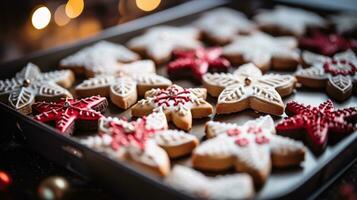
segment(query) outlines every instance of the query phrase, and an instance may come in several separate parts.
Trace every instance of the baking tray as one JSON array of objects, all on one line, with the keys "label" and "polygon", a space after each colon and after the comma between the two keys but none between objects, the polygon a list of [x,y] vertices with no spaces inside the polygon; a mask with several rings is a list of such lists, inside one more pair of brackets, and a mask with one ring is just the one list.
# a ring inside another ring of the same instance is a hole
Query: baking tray
[{"label": "baking tray", "polygon": [[[21,138],[28,147],[38,152],[47,158],[86,178],[102,184],[104,187],[122,197],[140,199],[146,198],[163,199],[192,199],[193,197],[169,187],[160,178],[144,172],[125,162],[111,160],[106,156],[78,143],[78,139],[92,133],[75,133],[73,137],[66,137],[59,134],[52,127],[36,122],[30,117],[21,114],[4,104],[0,102],[0,114],[7,117],[6,130],[16,130],[17,138]],[[142,33],[147,28],[159,24],[182,25],[189,23],[203,11],[226,4],[245,12],[249,15],[258,8],[272,6],[275,2],[251,1],[235,1],[231,2],[225,1],[197,1],[188,2],[167,10],[106,30],[101,34],[93,38],[62,47],[38,53],[7,63],[0,65],[0,78],[4,79],[12,76],[17,72],[29,61],[33,62],[39,65],[43,71],[55,70],[60,59],[86,46],[103,39],[124,44],[129,39]],[[277,198],[296,199],[307,198],[314,192],[316,188],[325,183],[339,171],[357,156],[357,134],[353,133],[334,144],[329,144],[325,152],[317,156],[308,149],[303,167],[280,170],[274,169],[265,185],[257,191],[256,199],[266,199]],[[210,119],[241,124],[250,119],[256,118],[260,114],[248,110],[243,112],[227,115],[220,115],[193,121],[193,127],[190,132],[200,138],[204,136],[204,124]],[[284,99],[285,103],[291,100],[312,104],[317,104],[329,98],[322,92],[298,89],[299,91]],[[130,110],[125,111],[110,105],[106,115],[125,116],[130,118]],[[342,103],[335,102],[336,107],[356,106],[357,98],[354,96]],[[171,163],[189,165],[189,157],[175,160]],[[187,81],[176,81],[174,82],[185,87],[198,87]],[[160,65],[157,69],[159,74],[166,75],[165,68]],[[209,96],[208,101],[214,106],[217,101]],[[282,117],[274,117],[275,121],[280,121]],[[322,9],[317,11],[324,13]]]}]

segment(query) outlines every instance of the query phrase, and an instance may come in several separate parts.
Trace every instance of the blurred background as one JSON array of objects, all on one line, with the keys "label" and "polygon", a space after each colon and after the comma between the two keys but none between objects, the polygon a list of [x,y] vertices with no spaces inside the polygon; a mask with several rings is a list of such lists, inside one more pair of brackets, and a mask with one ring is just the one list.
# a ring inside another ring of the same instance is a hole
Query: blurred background
[{"label": "blurred background", "polygon": [[168,1],[154,0],[62,0],[13,0],[9,1],[1,0],[0,5],[0,63],[18,58],[25,54],[39,50],[53,47],[69,43],[98,34],[102,30],[134,19],[144,15],[150,14],[175,5],[185,2],[187,0],[172,0]]}]

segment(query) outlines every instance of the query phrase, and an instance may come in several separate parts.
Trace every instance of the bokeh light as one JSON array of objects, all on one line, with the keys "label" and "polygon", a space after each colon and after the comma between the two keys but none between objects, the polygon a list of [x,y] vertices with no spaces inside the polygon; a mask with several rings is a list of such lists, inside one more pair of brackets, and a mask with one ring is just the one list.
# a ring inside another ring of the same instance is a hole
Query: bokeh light
[{"label": "bokeh light", "polygon": [[78,17],[83,11],[84,7],[84,1],[82,0],[69,0],[66,5],[65,8],[65,12],[68,17],[73,19],[74,18]]},{"label": "bokeh light", "polygon": [[46,27],[49,23],[51,19],[51,14],[50,10],[46,7],[45,6],[41,6],[38,8],[33,12],[31,22],[32,20],[32,25],[37,29],[42,29]]},{"label": "bokeh light", "polygon": [[63,4],[59,6],[56,10],[54,14],[54,19],[55,23],[59,26],[63,26],[69,23],[70,19],[66,14],[65,11],[65,4]]},{"label": "bokeh light", "polygon": [[144,11],[147,11],[148,12],[153,10],[157,8],[161,2],[161,0],[136,0],[136,4],[138,8]]}]

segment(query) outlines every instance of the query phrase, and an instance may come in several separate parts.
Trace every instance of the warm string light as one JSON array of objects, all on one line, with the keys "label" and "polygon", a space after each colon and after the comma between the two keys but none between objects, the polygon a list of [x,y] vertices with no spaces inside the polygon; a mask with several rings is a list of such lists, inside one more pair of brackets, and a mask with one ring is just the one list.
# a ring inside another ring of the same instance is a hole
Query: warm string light
[{"label": "warm string light", "polygon": [[65,12],[68,17],[72,19],[78,17],[82,12],[84,8],[84,1],[82,0],[69,0],[66,5],[65,8]]},{"label": "warm string light", "polygon": [[66,15],[65,10],[65,4],[63,4],[59,6],[56,10],[54,15],[54,19],[55,23],[59,26],[63,26],[69,23],[70,22],[70,18]]},{"label": "warm string light", "polygon": [[37,29],[42,29],[46,27],[49,23],[51,19],[51,14],[50,10],[46,7],[45,6],[41,6],[35,10],[32,15],[31,21],[34,28],[35,27]]},{"label": "warm string light", "polygon": [[136,4],[138,8],[142,10],[147,12],[152,11],[158,7],[161,2],[161,0],[136,0]]}]

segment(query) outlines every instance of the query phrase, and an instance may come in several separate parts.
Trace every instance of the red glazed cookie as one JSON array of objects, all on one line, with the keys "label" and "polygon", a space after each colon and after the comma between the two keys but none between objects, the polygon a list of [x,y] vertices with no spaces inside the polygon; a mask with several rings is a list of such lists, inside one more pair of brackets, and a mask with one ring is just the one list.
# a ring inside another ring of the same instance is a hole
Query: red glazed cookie
[{"label": "red glazed cookie", "polygon": [[199,83],[201,80],[203,75],[209,71],[212,72],[226,72],[230,66],[230,62],[225,58],[221,57],[222,53],[222,49],[218,47],[213,48],[198,48],[194,50],[177,50],[172,53],[175,58],[175,60],[169,63],[167,70],[170,78],[175,79],[186,78],[190,79],[195,78]]},{"label": "red glazed cookie", "polygon": [[247,122],[241,126],[234,124],[211,121],[206,124],[206,135],[209,139],[203,142],[193,151],[192,162],[193,167],[203,170],[216,171],[226,170],[234,166],[237,171],[248,173],[253,178],[254,182],[258,185],[265,183],[271,171],[271,167],[282,167],[299,166],[304,160],[305,154],[305,150],[304,146],[301,142],[293,140],[289,138],[276,135],[273,119],[269,116],[265,116]]},{"label": "red glazed cookie", "polygon": [[355,54],[349,49],[348,51],[336,54],[333,58],[326,57],[308,52],[304,52],[302,56],[305,63],[312,65],[312,67],[305,69],[301,69],[297,71],[295,75],[298,81],[304,86],[318,89],[322,88],[326,88],[326,93],[330,96],[339,101],[343,101],[349,98],[352,94],[352,92],[357,93],[357,58]]},{"label": "red glazed cookie", "polygon": [[[334,106],[331,100],[326,100],[328,101],[322,103],[317,107],[307,105],[300,104],[294,101],[287,104],[286,109],[287,114],[292,116],[285,119],[276,126],[277,134],[288,136],[293,134],[298,137],[306,138],[312,149],[316,152],[322,152],[325,148],[328,141],[328,134],[335,134],[341,136],[349,134],[356,130],[353,124],[348,121],[351,119],[356,119],[357,115],[357,107],[344,108],[335,110]],[[304,130],[306,137],[302,136]]]},{"label": "red glazed cookie", "polygon": [[125,119],[111,118],[109,117],[100,119],[99,126],[99,136],[92,136],[81,140],[82,143],[101,152],[105,152],[114,159],[124,160],[128,160],[149,171],[159,175],[164,176],[168,174],[170,170],[170,162],[169,158],[175,158],[190,154],[193,149],[198,145],[199,141],[195,136],[186,133],[182,131],[174,130],[168,130],[165,114],[161,112],[157,113],[152,113],[146,117],[140,118],[135,121],[129,122]]},{"label": "red glazed cookie", "polygon": [[323,55],[330,56],[331,56],[339,52],[348,50],[349,49],[353,49],[351,50],[357,51],[357,40],[353,40],[353,39],[350,40],[345,38],[340,35],[336,34],[325,34],[321,32],[317,31],[315,31],[312,35],[311,37],[302,37],[299,42],[301,47],[318,53]]},{"label": "red glazed cookie", "polygon": [[107,101],[105,97],[95,96],[81,99],[64,98],[57,102],[38,102],[33,104],[32,108],[34,113],[38,113],[34,118],[35,120],[46,123],[54,122],[57,130],[63,134],[72,134],[75,128],[81,130],[93,130],[97,129],[98,121],[102,116],[101,112],[105,111],[107,107]]}]

